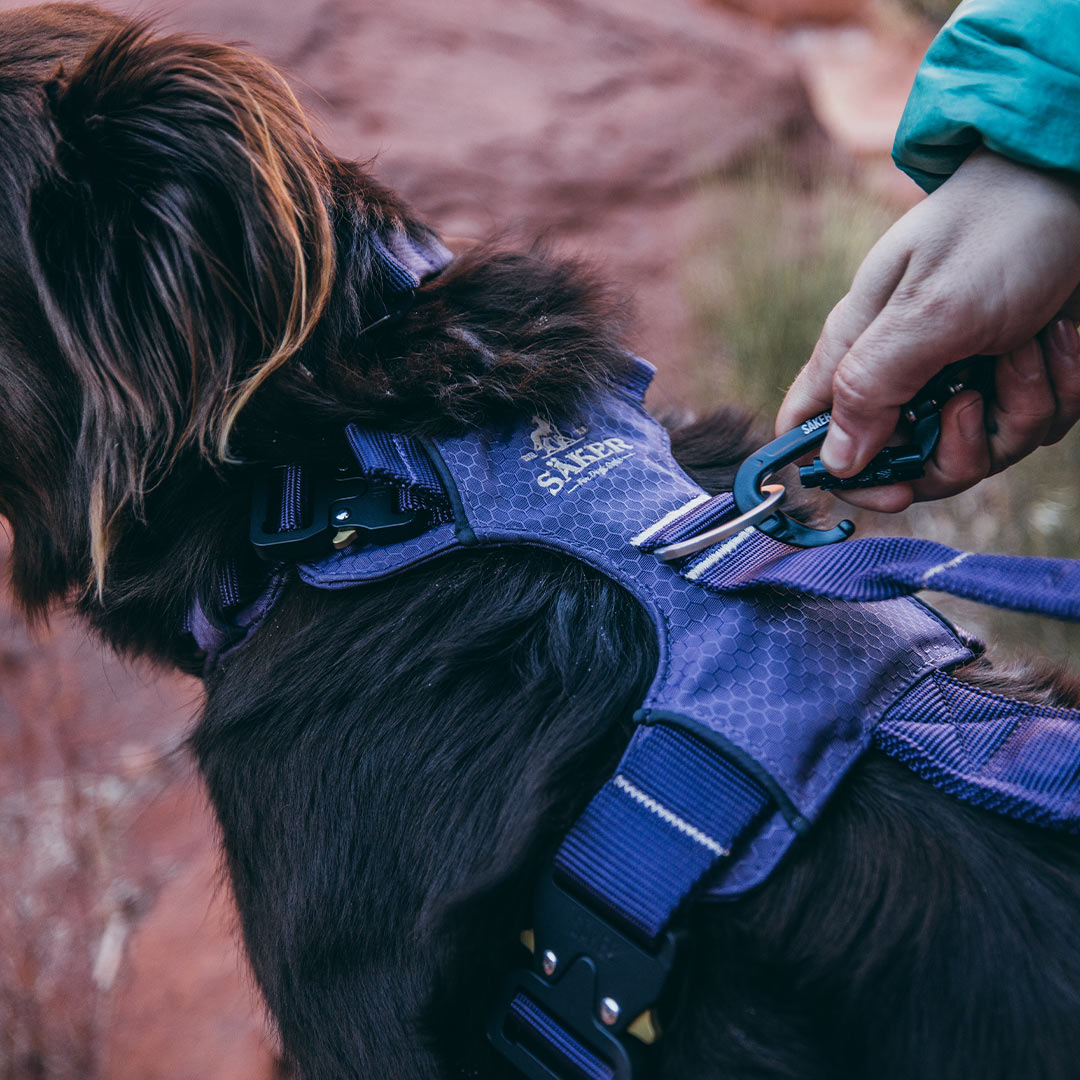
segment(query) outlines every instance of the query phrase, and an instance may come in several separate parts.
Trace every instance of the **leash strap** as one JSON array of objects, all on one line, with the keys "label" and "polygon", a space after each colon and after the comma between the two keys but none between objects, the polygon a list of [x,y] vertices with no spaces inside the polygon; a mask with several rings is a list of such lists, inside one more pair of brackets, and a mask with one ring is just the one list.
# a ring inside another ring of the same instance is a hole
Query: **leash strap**
[{"label": "leash strap", "polygon": [[[876,601],[909,595],[928,589],[970,599],[1001,608],[1072,620],[1080,619],[1080,561],[968,553],[928,540],[897,537],[873,537],[814,548],[801,548],[775,540],[751,526],[724,542],[684,561],[678,572],[686,579],[720,593],[769,586],[824,598],[848,601]],[[736,509],[732,495],[725,494],[686,509],[676,518],[635,537],[634,544],[646,553],[687,538],[720,521]]]}]

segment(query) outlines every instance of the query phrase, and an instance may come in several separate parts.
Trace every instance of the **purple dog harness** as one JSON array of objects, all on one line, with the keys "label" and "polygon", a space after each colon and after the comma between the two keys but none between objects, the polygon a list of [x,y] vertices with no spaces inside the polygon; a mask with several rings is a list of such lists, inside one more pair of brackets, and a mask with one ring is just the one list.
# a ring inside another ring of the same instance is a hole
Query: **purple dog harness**
[{"label": "purple dog harness", "polygon": [[[660,656],[657,673],[635,718],[640,723],[617,769],[566,836],[536,897],[533,961],[511,975],[488,1036],[525,1076],[547,1080],[606,1080],[643,1076],[648,1056],[634,1023],[659,1000],[679,944],[672,924],[686,900],[734,898],[764,881],[800,834],[810,828],[852,765],[872,746],[902,761],[930,783],[969,803],[1042,826],[1080,830],[1080,712],[1019,702],[973,688],[948,673],[974,657],[967,644],[940,615],[909,595],[927,586],[1002,606],[1080,619],[1080,565],[1067,561],[970,555],[923,541],[884,537],[803,549],[749,525],[708,547],[692,542],[733,514],[732,495],[710,496],[684,474],[671,455],[667,434],[641,407],[653,369],[635,359],[623,380],[567,417],[539,416],[457,437],[423,440],[351,425],[345,433],[356,467],[329,481],[298,465],[282,467],[256,504],[252,540],[278,566],[268,591],[245,608],[233,594],[230,628],[214,627],[197,607],[191,629],[214,665],[258,624],[288,571],[318,589],[357,588],[465,548],[522,545],[556,550],[594,567],[630,592],[648,611],[656,627]],[[681,546],[702,548],[668,562]]]}]

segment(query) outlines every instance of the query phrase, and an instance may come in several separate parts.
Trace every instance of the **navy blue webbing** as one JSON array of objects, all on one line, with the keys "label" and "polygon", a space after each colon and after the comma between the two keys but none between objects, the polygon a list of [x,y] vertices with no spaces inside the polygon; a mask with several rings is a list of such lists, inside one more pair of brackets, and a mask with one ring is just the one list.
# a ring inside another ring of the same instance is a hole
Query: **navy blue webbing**
[{"label": "navy blue webbing", "polygon": [[286,467],[283,474],[278,531],[284,532],[296,529],[302,526],[306,517],[304,505],[304,479],[302,466],[293,464]]},{"label": "navy blue webbing", "polygon": [[409,509],[438,507],[449,507],[446,492],[426,450],[418,440],[398,434],[351,424],[346,427],[346,438],[363,473],[374,478],[384,480],[397,486],[416,505],[402,506]]}]

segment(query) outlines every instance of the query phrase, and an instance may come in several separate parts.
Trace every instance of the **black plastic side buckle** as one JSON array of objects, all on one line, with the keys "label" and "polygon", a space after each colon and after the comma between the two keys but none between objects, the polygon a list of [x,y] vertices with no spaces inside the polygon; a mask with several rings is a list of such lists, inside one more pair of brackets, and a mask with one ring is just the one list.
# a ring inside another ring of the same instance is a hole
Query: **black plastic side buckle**
[{"label": "black plastic side buckle", "polygon": [[271,530],[280,508],[280,495],[285,470],[284,466],[271,468],[265,477],[254,485],[249,538],[257,554],[267,561],[300,561],[328,554],[335,536],[343,537],[350,543],[356,541],[379,544],[393,543],[419,534],[427,527],[428,515],[422,511],[400,511],[397,506],[396,492],[391,486],[377,483],[346,468],[330,473],[305,469],[310,479],[306,480],[306,524],[295,529],[277,532]]},{"label": "black plastic side buckle", "polygon": [[573,1038],[613,1069],[613,1080],[642,1080],[647,1076],[648,1048],[626,1031],[644,1012],[657,1004],[675,965],[680,937],[667,930],[655,951],[647,950],[555,883],[549,871],[538,888],[534,912],[534,950],[532,967],[515,970],[509,977],[489,1025],[488,1038],[497,1051],[530,1080],[566,1080],[570,1076],[536,1038],[531,1038],[510,1012],[510,1002],[522,993]]}]

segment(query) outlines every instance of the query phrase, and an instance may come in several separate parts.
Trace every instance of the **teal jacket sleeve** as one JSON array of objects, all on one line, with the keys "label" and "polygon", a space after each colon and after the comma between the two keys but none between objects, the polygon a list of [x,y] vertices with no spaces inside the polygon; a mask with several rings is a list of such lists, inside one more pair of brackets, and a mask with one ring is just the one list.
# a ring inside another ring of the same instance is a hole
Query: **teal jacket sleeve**
[{"label": "teal jacket sleeve", "polygon": [[1025,164],[1080,172],[1080,0],[966,0],[936,37],[919,70],[896,136],[893,152],[894,161],[928,192],[938,187],[980,144]]}]

